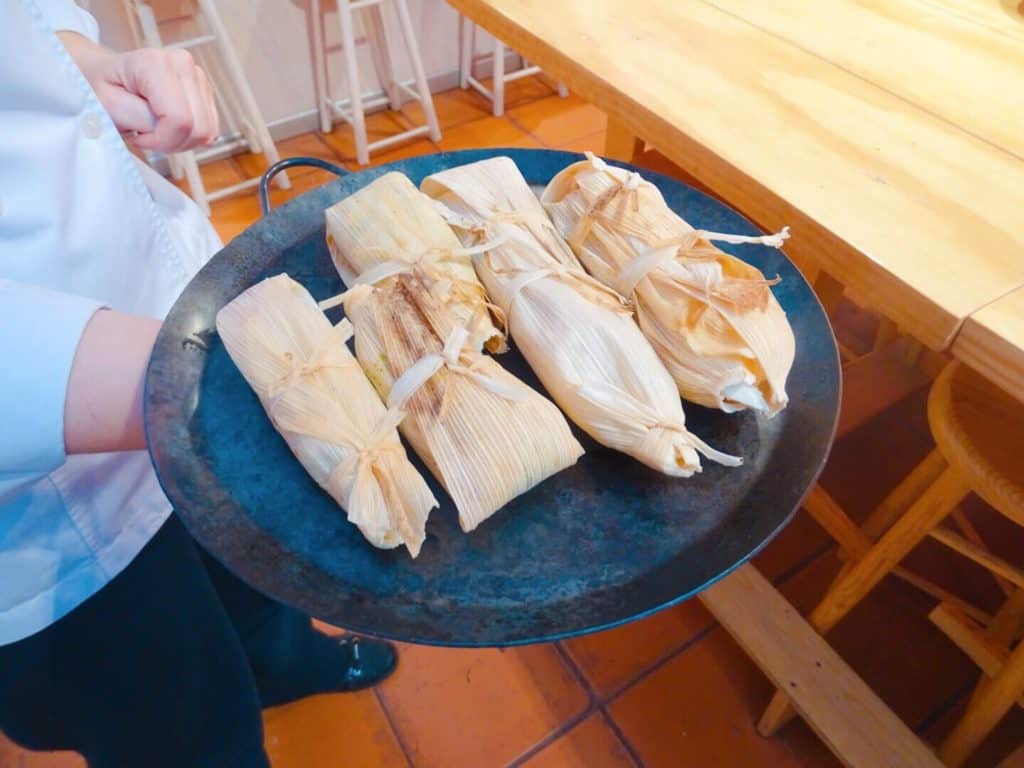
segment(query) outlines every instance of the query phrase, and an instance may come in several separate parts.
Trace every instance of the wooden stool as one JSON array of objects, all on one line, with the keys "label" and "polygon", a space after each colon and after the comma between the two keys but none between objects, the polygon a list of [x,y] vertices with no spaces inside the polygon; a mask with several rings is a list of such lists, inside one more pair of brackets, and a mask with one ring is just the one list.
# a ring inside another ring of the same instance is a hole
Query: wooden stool
[{"label": "wooden stool", "polygon": [[[492,78],[493,90],[487,88],[471,74],[474,56],[477,26],[469,19],[460,13],[460,30],[461,40],[459,74],[460,86],[464,90],[471,87],[492,102],[494,116],[503,116],[505,107],[504,100],[505,85],[509,82],[541,73],[540,66],[531,66],[524,59],[522,68],[509,72],[505,72],[505,63],[506,47],[500,39],[494,37],[493,53],[489,55],[492,60]],[[568,88],[562,83],[558,83],[558,92],[561,98],[568,97]]]},{"label": "wooden stool", "polygon": [[[179,48],[195,51],[208,74],[221,115],[239,130],[234,134],[222,136],[211,147],[174,154],[168,158],[174,178],[187,178],[191,196],[206,214],[210,215],[210,203],[258,184],[258,177],[208,192],[200,176],[199,163],[241,149],[266,156],[268,165],[277,162],[280,157],[213,0],[123,0],[136,46]],[[199,34],[165,43],[159,29],[160,22],[192,17]],[[274,178],[280,188],[290,189],[290,181],[283,172]],[[206,60],[202,51],[211,47],[216,57]]]},{"label": "wooden stool", "polygon": [[[311,0],[310,11],[312,16],[314,65],[317,71],[317,93],[321,130],[326,133],[331,131],[335,117],[353,125],[358,164],[367,165],[371,152],[422,135],[428,135],[434,141],[440,141],[441,133],[409,13],[406,0],[392,0],[413,73],[413,79],[399,82],[394,51],[381,9],[384,0],[338,0],[338,14],[349,94],[349,100],[335,100],[329,97],[320,0]],[[364,112],[386,105],[397,111],[406,98],[418,101],[424,113],[425,124],[372,143],[368,142]],[[362,93],[360,74],[357,61],[353,11],[367,9],[363,17],[365,33],[383,94],[366,96]]]},{"label": "wooden stool", "polygon": [[[946,367],[931,387],[927,417],[938,447],[871,513],[863,528],[858,528],[819,486],[804,504],[811,514],[838,541],[848,561],[808,620],[821,635],[827,633],[888,573],[900,575],[941,600],[945,608],[991,629],[1010,622],[1002,612],[993,618],[899,567],[899,563],[925,536],[932,536],[991,569],[1007,582],[1024,587],[1024,573],[989,554],[974,529],[954,510],[971,490],[1007,517],[1024,526],[1024,406],[970,369],[955,362]],[[1024,651],[1019,646],[1001,667],[997,684],[987,685],[975,696],[968,713],[950,736],[941,753],[950,765],[959,765],[1024,691]],[[771,735],[794,714],[783,692],[777,692],[757,727],[762,734]],[[1006,613],[1024,610],[1024,599],[1014,596]],[[951,514],[961,533],[938,525]]]}]

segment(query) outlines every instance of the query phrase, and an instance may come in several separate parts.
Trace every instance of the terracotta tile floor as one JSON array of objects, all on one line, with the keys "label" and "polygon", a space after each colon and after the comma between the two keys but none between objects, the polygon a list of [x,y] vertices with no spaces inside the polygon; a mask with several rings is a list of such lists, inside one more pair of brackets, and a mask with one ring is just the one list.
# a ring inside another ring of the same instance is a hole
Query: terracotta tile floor
[{"label": "terracotta tile floor", "polygon": [[[615,768],[671,766],[835,766],[839,764],[801,721],[789,726],[775,740],[758,737],[753,724],[772,692],[769,683],[697,601],[691,601],[627,626],[556,644],[504,650],[450,650],[403,645],[399,671],[377,690],[348,696],[320,696],[265,712],[268,751],[276,768],[411,766],[415,768]],[[969,662],[927,622],[931,601],[899,581],[886,580],[829,636],[832,643],[899,716],[934,743],[952,725],[976,676]],[[605,117],[574,96],[561,100],[549,84],[533,77],[509,85],[507,116],[492,118],[487,102],[475,94],[452,90],[435,98],[444,136],[439,145],[424,139],[398,146],[373,157],[374,165],[419,153],[480,146],[540,146],[601,151],[604,141]],[[835,446],[823,483],[855,517],[862,517],[929,449],[922,391],[880,415]],[[756,559],[757,564],[802,611],[811,608],[835,573],[839,564],[827,536],[802,512]],[[940,549],[923,545],[912,557],[917,568],[977,601],[992,603],[996,593],[987,577]],[[279,143],[282,156],[315,155],[356,170],[351,130],[338,126],[331,135],[307,134]],[[213,204],[213,223],[227,241],[260,215],[251,191]],[[970,764],[971,768],[990,766],[1014,746],[1024,728],[1024,713],[1016,708]],[[77,755],[25,753],[0,740],[0,768],[71,768],[83,765]],[[1010,551],[1022,544],[1016,530],[973,498],[965,508],[982,532]],[[258,173],[266,166],[261,157],[239,156],[203,168],[211,188]],[[372,139],[392,135],[421,119],[417,106],[408,105],[399,113],[379,112],[368,119]],[[291,173],[292,190],[272,193],[277,204],[330,178],[318,170],[298,169]],[[839,328],[862,346],[874,331],[851,311]],[[654,155],[650,162],[660,171],[672,171],[670,164]]]}]

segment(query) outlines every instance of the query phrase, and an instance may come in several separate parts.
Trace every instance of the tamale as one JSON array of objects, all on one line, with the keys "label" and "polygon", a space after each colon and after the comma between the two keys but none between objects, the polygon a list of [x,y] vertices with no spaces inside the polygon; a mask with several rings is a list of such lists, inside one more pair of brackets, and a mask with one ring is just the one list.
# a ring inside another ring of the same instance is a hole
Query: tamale
[{"label": "tamale", "polygon": [[401,413],[387,410],[345,343],[353,331],[347,319],[333,327],[306,290],[283,273],[252,286],[220,310],[216,318],[217,331],[234,363],[258,396],[269,417],[303,467],[322,488],[347,512],[348,518],[375,547],[387,549],[404,544],[412,557],[416,557],[424,540],[427,514],[437,503],[424,479],[409,461],[395,429]]},{"label": "tamale", "polygon": [[404,273],[382,286],[357,285],[344,294],[345,311],[355,327],[356,356],[389,408],[407,411],[399,430],[453,498],[463,531],[471,531],[505,504],[553,474],[575,463],[583,451],[556,406],[476,349],[469,339],[469,333],[423,284],[422,276]]},{"label": "tamale", "polygon": [[473,256],[473,263],[492,300],[504,311],[511,337],[555,401],[577,425],[602,444],[625,453],[668,475],[687,477],[700,470],[699,453],[723,464],[736,465],[741,461],[713,449],[687,430],[680,398],[671,377],[633,320],[621,297],[586,273],[556,230],[511,158],[498,157],[444,171],[426,178],[421,189],[435,199],[465,244],[492,243],[492,247]]},{"label": "tamale", "polygon": [[607,164],[589,153],[587,160],[571,164],[552,179],[541,198],[559,233],[566,238],[586,270],[606,285],[633,300],[638,323],[668,369],[685,399],[729,412],[749,407],[774,415],[788,404],[785,383],[794,359],[795,339],[787,318],[771,290],[772,283],[758,269],[712,245],[713,241],[781,246],[788,230],[772,236],[747,237],[697,230],[669,208],[657,187],[636,174]]},{"label": "tamale", "polygon": [[492,322],[485,291],[474,271],[469,254],[433,207],[432,203],[401,173],[390,171],[328,209],[326,213],[327,242],[335,265],[346,285],[350,287],[359,284],[385,284],[399,274],[414,273],[422,277],[422,283],[452,314],[458,324],[469,329],[471,342],[477,349],[485,347],[492,352],[505,352],[505,337]]}]

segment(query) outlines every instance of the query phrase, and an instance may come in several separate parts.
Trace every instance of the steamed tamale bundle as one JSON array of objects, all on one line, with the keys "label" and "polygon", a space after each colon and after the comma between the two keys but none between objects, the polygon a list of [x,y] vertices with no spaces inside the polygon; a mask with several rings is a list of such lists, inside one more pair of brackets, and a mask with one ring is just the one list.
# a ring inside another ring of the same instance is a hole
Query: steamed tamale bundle
[{"label": "steamed tamale bundle", "polygon": [[401,413],[388,411],[345,344],[353,331],[347,319],[333,327],[306,290],[283,273],[254,285],[218,312],[215,325],[231,358],[258,396],[274,425],[308,473],[348,512],[348,518],[376,548],[393,548],[403,544],[415,558],[425,537],[424,527],[430,509],[438,505],[422,477],[410,463],[395,428]]},{"label": "steamed tamale bundle", "polygon": [[492,244],[486,251],[473,256],[474,265],[492,300],[505,312],[510,334],[548,391],[570,418],[598,442],[623,452],[666,474],[687,477],[700,469],[699,453],[722,463],[736,465],[741,460],[715,451],[686,429],[680,398],[672,379],[618,295],[584,272],[513,162],[501,156],[448,170],[425,178],[421,189],[437,201],[465,245]]},{"label": "steamed tamale bundle", "polygon": [[390,171],[327,210],[326,217],[327,241],[336,267],[347,286],[362,284],[386,284],[400,274],[411,273],[419,276],[423,285],[450,311],[457,323],[469,329],[471,343],[478,349],[484,346],[491,352],[505,351],[504,338],[492,322],[484,288],[476,277],[468,252],[423,194],[402,174]]},{"label": "steamed tamale bundle", "polygon": [[427,286],[424,276],[402,272],[381,286],[358,285],[344,293],[344,309],[355,328],[356,355],[370,379],[390,408],[406,412],[399,429],[453,498],[463,531],[470,531],[508,502],[555,473],[575,463],[583,452],[557,407],[479,351],[470,340],[468,331]]},{"label": "steamed tamale bundle", "polygon": [[731,412],[749,407],[774,415],[788,403],[784,385],[796,353],[793,333],[784,313],[772,293],[771,284],[758,269],[712,246],[714,240],[736,243],[754,242],[779,247],[787,233],[765,237],[734,236],[696,230],[669,208],[657,187],[627,170],[610,166],[590,154],[587,160],[572,164],[553,178],[541,198],[559,233],[566,238],[589,274],[633,301],[639,325],[667,367],[685,400]]}]

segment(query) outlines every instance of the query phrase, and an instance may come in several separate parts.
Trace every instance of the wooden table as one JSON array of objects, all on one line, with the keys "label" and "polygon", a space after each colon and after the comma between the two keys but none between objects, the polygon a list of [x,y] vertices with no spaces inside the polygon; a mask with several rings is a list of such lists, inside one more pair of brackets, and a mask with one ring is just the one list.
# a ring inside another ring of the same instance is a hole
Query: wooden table
[{"label": "wooden table", "polygon": [[[802,268],[819,265],[928,347],[952,351],[1008,387],[1024,387],[1024,131],[1024,94],[1019,85],[1024,66],[1024,17],[1004,0],[776,0],[558,0],[449,0],[450,4],[610,115],[606,154],[628,161],[644,140],[710,189],[768,229],[792,226],[787,252]],[[938,766],[938,762],[750,564],[702,593],[702,600],[847,766]]]},{"label": "wooden table", "polygon": [[1024,37],[1011,16],[1002,24],[991,8],[976,21],[969,13],[972,0],[901,0],[760,3],[755,0],[451,0],[451,4],[609,114],[612,148],[623,147],[623,132],[647,141],[716,193],[770,229],[791,225],[794,234],[786,249],[799,264],[817,263],[930,348],[947,350],[967,316],[1024,283],[1024,133],[1024,106],[1018,77],[1024,69]]},{"label": "wooden table", "polygon": [[1017,289],[974,313],[968,318],[953,345],[953,354],[1019,399],[1024,401],[1024,289]]}]

